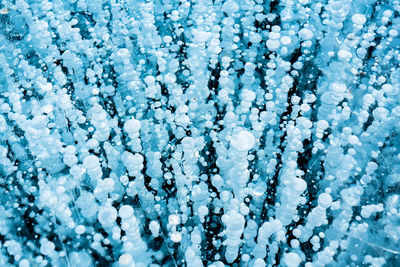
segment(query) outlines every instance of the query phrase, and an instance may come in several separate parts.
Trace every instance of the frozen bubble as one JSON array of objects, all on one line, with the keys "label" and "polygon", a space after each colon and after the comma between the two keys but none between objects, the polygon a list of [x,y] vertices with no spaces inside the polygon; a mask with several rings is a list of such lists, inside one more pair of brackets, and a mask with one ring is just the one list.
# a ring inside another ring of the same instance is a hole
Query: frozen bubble
[{"label": "frozen bubble", "polygon": [[274,32],[280,32],[281,31],[281,27],[278,25],[274,25],[273,27],[272,25],[271,31]]},{"label": "frozen bubble", "polygon": [[127,219],[131,217],[132,217],[134,211],[132,207],[127,205],[124,205],[120,207],[119,212],[119,216],[123,219]]},{"label": "frozen bubble", "polygon": [[319,206],[326,209],[329,208],[332,202],[332,196],[331,198],[330,194],[326,193],[323,193],[318,196],[318,206]]},{"label": "frozen bubble", "polygon": [[84,234],[86,230],[86,227],[83,225],[78,225],[77,227],[76,225],[75,232],[76,233],[80,235]]},{"label": "frozen bubble", "polygon": [[374,103],[375,101],[374,97],[370,94],[367,94],[363,96],[363,100],[366,105],[370,105]]},{"label": "frozen bubble", "polygon": [[382,87],[382,89],[384,93],[389,94],[393,93],[394,89],[394,87],[390,84],[383,84]]},{"label": "frozen bubble", "polygon": [[282,35],[278,32],[273,32],[273,31],[269,33],[268,36],[270,39],[278,40],[281,36]]},{"label": "frozen bubble", "polygon": [[369,175],[373,173],[378,167],[378,165],[374,162],[370,162],[367,164],[366,173]]},{"label": "frozen bubble", "polygon": [[123,266],[129,267],[127,266],[132,267],[136,266],[135,265],[135,261],[134,263],[132,256],[130,254],[127,253],[123,254],[119,257],[119,259],[118,263],[119,263],[121,267]]},{"label": "frozen bubble", "polygon": [[225,2],[222,7],[223,12],[224,12],[228,14],[232,14],[239,11],[239,6],[236,2],[236,1],[233,0],[229,0]]},{"label": "frozen bubble", "polygon": [[254,263],[253,267],[265,267],[266,265],[265,261],[263,259],[259,258],[257,258],[254,262]]},{"label": "frozen bubble", "polygon": [[250,34],[249,41],[254,44],[257,44],[261,42],[262,41],[262,37],[261,35],[257,33],[251,32]]},{"label": "frozen bubble", "polygon": [[180,232],[173,232],[175,233],[171,233],[170,238],[171,236],[171,240],[175,243],[179,243],[182,239],[182,236]]},{"label": "frozen bubble", "polygon": [[341,93],[339,94],[346,92],[347,87],[346,86],[344,83],[332,83],[330,86],[331,90],[332,90],[337,93]]},{"label": "frozen bubble", "polygon": [[235,149],[241,151],[248,151],[252,149],[255,145],[255,139],[253,135],[253,134],[248,131],[243,130],[233,136],[232,137],[230,141],[231,146]]},{"label": "frozen bubble", "polygon": [[311,40],[309,39],[313,38],[313,33],[310,29],[304,28],[299,31],[299,37],[303,40]]},{"label": "frozen bubble", "polygon": [[64,152],[67,154],[75,154],[76,150],[76,147],[72,145],[70,145],[66,147]]},{"label": "frozen bubble", "polygon": [[253,63],[249,62],[247,62],[244,67],[244,68],[246,72],[250,72],[254,71],[255,67],[255,65]]},{"label": "frozen bubble", "polygon": [[366,19],[365,15],[361,14],[354,14],[352,17],[352,21],[353,23],[358,25],[362,25],[366,23]]},{"label": "frozen bubble", "polygon": [[144,80],[147,85],[149,86],[154,84],[156,80],[154,76],[146,76]]},{"label": "frozen bubble", "polygon": [[193,33],[196,41],[202,43],[207,42],[209,39],[211,35],[211,33],[209,32],[198,30],[193,30]]},{"label": "frozen bubble", "polygon": [[149,229],[151,232],[153,236],[157,237],[159,234],[160,226],[158,222],[156,221],[151,221],[149,225]]},{"label": "frozen bubble", "polygon": [[226,215],[226,223],[228,227],[227,228],[231,231],[242,231],[244,227],[245,221],[243,215],[233,210],[229,212],[229,215]]},{"label": "frozen bubble", "polygon": [[242,92],[242,98],[244,101],[251,102],[256,98],[256,94],[254,92],[247,89],[244,89]]},{"label": "frozen bubble", "polygon": [[348,141],[351,145],[355,145],[358,144],[359,140],[357,136],[353,135],[351,135],[348,137]]},{"label": "frozen bubble", "polygon": [[86,252],[83,251],[79,252],[73,251],[69,256],[69,258],[71,266],[87,267],[92,266],[92,259],[90,255]]},{"label": "frozen bubble", "polygon": [[48,114],[52,112],[53,110],[54,109],[52,105],[46,105],[42,107],[41,106],[41,111],[44,113]]},{"label": "frozen bubble", "polygon": [[171,36],[164,36],[163,41],[166,43],[171,43],[173,39],[172,38]]},{"label": "frozen bubble", "polygon": [[128,134],[129,135],[133,135],[137,133],[140,129],[141,128],[141,124],[140,121],[133,118],[128,120],[127,120],[124,125],[124,129]]},{"label": "frozen bubble", "polygon": [[99,141],[97,139],[91,138],[93,139],[88,140],[86,144],[88,148],[92,149],[96,149],[99,145]]},{"label": "frozen bubble", "polygon": [[44,115],[38,115],[40,116],[36,116],[32,119],[31,124],[32,128],[37,129],[42,129],[47,126],[46,125],[48,122],[48,117]]},{"label": "frozen bubble", "polygon": [[389,112],[386,108],[380,107],[378,107],[372,112],[374,117],[375,118],[379,120],[385,120],[387,117],[389,113]]},{"label": "frozen bubble", "polygon": [[351,52],[347,51],[348,50],[341,49],[340,51],[339,49],[338,56],[339,58],[344,60],[349,59],[353,56]]},{"label": "frozen bubble", "polygon": [[293,180],[292,187],[296,192],[301,193],[305,191],[307,187],[307,184],[303,179],[299,178],[294,178]]},{"label": "frozen bubble", "polygon": [[266,44],[268,49],[272,51],[276,51],[280,46],[280,41],[278,40],[270,39],[268,40],[267,40]]},{"label": "frozen bubble", "polygon": [[205,206],[200,206],[198,210],[199,215],[201,216],[205,216],[207,215],[209,211],[207,207]]},{"label": "frozen bubble", "polygon": [[299,266],[302,261],[299,255],[298,254],[293,252],[288,252],[290,253],[285,253],[283,257],[283,261],[286,266],[291,267],[295,267]]},{"label": "frozen bubble", "polygon": [[130,54],[129,50],[125,48],[122,48],[118,50],[117,55],[122,58],[125,59],[125,58],[129,58]]},{"label": "frozen bubble", "polygon": [[88,155],[90,156],[85,157],[83,161],[83,166],[87,169],[93,169],[99,166],[99,160],[97,156],[93,155]]},{"label": "frozen bubble", "polygon": [[169,224],[173,225],[177,225],[180,224],[180,218],[178,214],[171,214],[168,219],[169,223]]},{"label": "frozen bubble", "polygon": [[317,123],[317,128],[322,129],[320,130],[324,130],[328,128],[329,127],[329,123],[325,120],[319,120]]},{"label": "frozen bubble", "polygon": [[19,263],[19,267],[30,267],[30,264],[28,260],[26,259],[22,259]]},{"label": "frozen bubble", "polygon": [[398,36],[398,31],[394,29],[390,29],[392,30],[389,30],[389,34],[391,37],[395,37]]},{"label": "frozen bubble", "polygon": [[106,227],[111,225],[114,224],[117,217],[117,213],[116,209],[112,206],[110,205],[106,205],[108,206],[101,207],[98,214],[98,219],[101,224]]},{"label": "frozen bubble", "polygon": [[283,36],[282,38],[281,36],[280,42],[284,45],[289,45],[292,41],[290,37],[288,36]]}]

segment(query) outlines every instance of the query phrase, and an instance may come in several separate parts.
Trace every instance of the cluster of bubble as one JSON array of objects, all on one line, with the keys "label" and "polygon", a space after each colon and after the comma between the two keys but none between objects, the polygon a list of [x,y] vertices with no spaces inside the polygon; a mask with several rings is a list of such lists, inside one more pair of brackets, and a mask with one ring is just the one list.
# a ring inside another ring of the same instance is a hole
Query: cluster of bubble
[{"label": "cluster of bubble", "polygon": [[145,0],[0,0],[0,266],[138,266],[190,266],[194,267],[249,266],[400,266],[400,225],[400,49],[400,1],[356,0]]}]

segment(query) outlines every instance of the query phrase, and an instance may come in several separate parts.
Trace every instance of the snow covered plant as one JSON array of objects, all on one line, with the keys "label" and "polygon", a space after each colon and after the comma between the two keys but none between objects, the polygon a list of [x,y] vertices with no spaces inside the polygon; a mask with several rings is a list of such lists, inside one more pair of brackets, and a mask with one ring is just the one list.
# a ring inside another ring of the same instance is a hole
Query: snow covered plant
[{"label": "snow covered plant", "polygon": [[0,267],[16,266],[127,267],[187,266],[191,267],[256,266],[318,267],[325,266],[400,266],[400,0],[0,0]]}]

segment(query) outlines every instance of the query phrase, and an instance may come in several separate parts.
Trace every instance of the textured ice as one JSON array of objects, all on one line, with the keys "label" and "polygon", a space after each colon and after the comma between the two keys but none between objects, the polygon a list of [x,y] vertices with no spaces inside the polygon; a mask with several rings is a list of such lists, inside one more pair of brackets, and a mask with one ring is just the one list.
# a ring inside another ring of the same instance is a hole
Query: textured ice
[{"label": "textured ice", "polygon": [[400,1],[352,0],[212,0],[153,1],[115,0],[14,0],[0,2],[0,266],[113,266],[186,266],[190,267],[255,266],[400,266],[400,195],[399,191],[400,175]]}]

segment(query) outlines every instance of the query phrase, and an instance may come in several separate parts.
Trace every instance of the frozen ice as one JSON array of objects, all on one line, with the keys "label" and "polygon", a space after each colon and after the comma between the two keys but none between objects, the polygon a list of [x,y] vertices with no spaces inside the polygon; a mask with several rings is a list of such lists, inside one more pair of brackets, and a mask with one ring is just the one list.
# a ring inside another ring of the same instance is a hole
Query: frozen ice
[{"label": "frozen ice", "polygon": [[75,0],[61,1],[15,0],[0,3],[0,266],[193,266],[307,266],[399,266],[400,229],[398,225],[400,208],[398,189],[400,180],[400,97],[400,1],[329,0],[325,1],[298,0],[264,1],[260,0],[104,1]]}]

